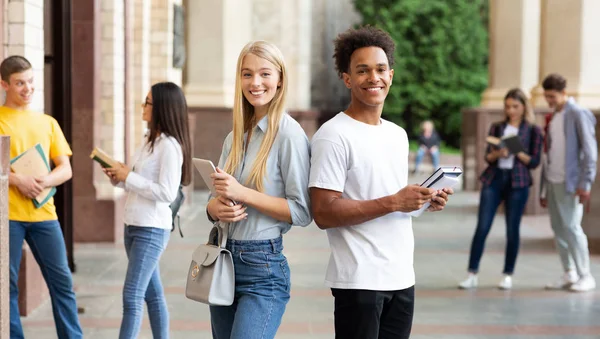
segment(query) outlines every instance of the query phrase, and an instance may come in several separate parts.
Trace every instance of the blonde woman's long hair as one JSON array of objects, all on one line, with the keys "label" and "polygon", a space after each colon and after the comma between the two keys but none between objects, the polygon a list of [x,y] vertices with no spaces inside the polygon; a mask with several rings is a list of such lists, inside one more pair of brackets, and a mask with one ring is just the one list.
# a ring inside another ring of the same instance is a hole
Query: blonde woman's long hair
[{"label": "blonde woman's long hair", "polygon": [[534,113],[528,98],[524,91],[519,88],[513,88],[508,91],[504,98],[504,102],[505,101],[510,98],[517,100],[524,106],[523,120],[531,124],[535,124],[535,118]]},{"label": "blonde woman's long hair", "polygon": [[254,127],[254,108],[245,97],[242,90],[242,65],[244,57],[249,54],[253,54],[270,62],[274,65],[280,76],[280,85],[273,98],[268,104],[267,113],[268,125],[265,135],[255,159],[249,176],[246,185],[254,185],[258,191],[264,191],[264,180],[267,175],[267,162],[268,156],[278,132],[279,124],[284,113],[285,102],[287,91],[287,73],[283,56],[280,50],[274,45],[265,41],[254,41],[247,44],[242,50],[238,58],[233,111],[233,138],[231,150],[224,167],[225,171],[231,175],[235,173],[241,165],[243,158],[244,133]]}]

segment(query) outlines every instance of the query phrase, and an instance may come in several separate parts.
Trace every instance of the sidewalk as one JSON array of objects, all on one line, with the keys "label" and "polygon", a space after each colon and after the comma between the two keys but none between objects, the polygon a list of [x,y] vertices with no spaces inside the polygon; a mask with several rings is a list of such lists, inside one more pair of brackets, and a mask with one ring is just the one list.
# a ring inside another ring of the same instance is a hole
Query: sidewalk
[{"label": "sidewalk", "polygon": [[[558,257],[554,250],[548,220],[544,217],[525,217],[522,227],[522,245],[512,291],[500,291],[494,287],[500,279],[504,254],[504,219],[501,214],[496,218],[481,265],[480,288],[476,291],[463,291],[456,289],[456,284],[465,276],[470,242],[476,222],[478,196],[477,192],[456,192],[445,212],[425,214],[413,222],[415,234],[415,266],[417,277],[417,294],[414,325],[412,339],[434,338],[455,339],[495,338],[526,339],[557,338],[585,339],[600,338],[600,292],[577,294],[560,291],[546,291],[541,288],[561,273]],[[330,250],[325,233],[312,224],[306,228],[293,228],[284,238],[285,251],[292,270],[292,296],[277,337],[283,339],[317,338],[333,338],[333,300],[329,291],[322,285]],[[74,274],[78,304],[86,310],[80,317],[86,338],[117,338],[122,314],[121,291],[127,262],[122,244],[78,244],[74,250],[78,273]],[[182,227],[185,238],[180,238],[177,232],[172,233],[170,243],[162,258],[161,271],[171,318],[171,338],[211,338],[208,307],[184,298],[185,279],[191,254],[197,244],[205,242],[210,225],[204,216],[206,192],[195,192],[195,208],[186,210]],[[23,321],[27,338],[43,339],[56,338],[49,300]],[[146,314],[140,338],[152,338]],[[592,260],[592,270],[600,279],[600,260],[596,256]],[[409,182],[419,182],[422,177],[412,177]]]}]

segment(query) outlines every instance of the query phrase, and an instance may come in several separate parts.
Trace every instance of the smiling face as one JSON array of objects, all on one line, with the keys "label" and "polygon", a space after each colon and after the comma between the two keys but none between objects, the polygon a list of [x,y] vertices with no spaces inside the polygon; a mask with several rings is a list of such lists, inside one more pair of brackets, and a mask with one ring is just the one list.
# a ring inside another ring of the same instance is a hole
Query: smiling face
[{"label": "smiling face", "polygon": [[14,107],[25,107],[31,103],[33,94],[35,89],[34,84],[34,77],[32,69],[29,69],[22,72],[11,74],[8,82],[2,81],[1,83],[3,88],[6,92],[6,105]]},{"label": "smiling face", "polygon": [[394,71],[389,66],[388,59],[384,50],[378,47],[364,47],[353,51],[351,58],[348,73],[343,73],[343,77],[346,87],[351,90],[352,98],[363,105],[370,106],[382,106],[389,91],[389,86],[391,85]]},{"label": "smiling face", "polygon": [[550,89],[551,90],[544,90],[544,97],[548,104],[551,109],[556,110],[560,110],[564,105],[567,101],[568,97],[565,90],[561,91],[554,90]]},{"label": "smiling face", "polygon": [[254,108],[256,113],[265,112],[269,104],[275,96],[280,85],[281,87],[280,74],[275,65],[269,61],[249,52],[243,59],[240,75],[243,95]]}]

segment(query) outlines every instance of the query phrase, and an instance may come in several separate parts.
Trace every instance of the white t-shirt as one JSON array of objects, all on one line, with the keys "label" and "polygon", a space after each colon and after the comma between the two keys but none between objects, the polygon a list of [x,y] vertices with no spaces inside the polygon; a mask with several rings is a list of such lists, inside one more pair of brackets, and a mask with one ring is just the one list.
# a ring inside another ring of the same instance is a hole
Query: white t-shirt
[{"label": "white t-shirt", "polygon": [[[370,200],[394,194],[407,185],[408,165],[408,140],[406,132],[401,127],[382,119],[380,125],[371,125],[360,122],[341,112],[322,126],[312,138],[311,147],[311,169],[309,186],[342,192],[342,198],[357,200]],[[395,212],[358,225],[326,229],[331,248],[331,254],[325,280],[327,287],[346,289],[360,289],[386,291],[409,288],[415,284],[413,261],[414,241],[411,216],[400,212]]]},{"label": "white t-shirt", "polygon": [[[498,161],[498,167],[502,169],[511,169],[513,168],[515,155],[511,153],[508,157],[504,158],[499,158]],[[503,137],[514,135],[517,135],[519,130],[518,128],[509,124],[507,124],[505,128],[503,133]]]},{"label": "white t-shirt", "polygon": [[555,113],[550,122],[549,127],[550,144],[547,161],[548,163],[546,174],[546,179],[552,183],[564,183],[565,179],[566,163],[565,165],[566,149],[566,138],[564,130],[564,110]]}]

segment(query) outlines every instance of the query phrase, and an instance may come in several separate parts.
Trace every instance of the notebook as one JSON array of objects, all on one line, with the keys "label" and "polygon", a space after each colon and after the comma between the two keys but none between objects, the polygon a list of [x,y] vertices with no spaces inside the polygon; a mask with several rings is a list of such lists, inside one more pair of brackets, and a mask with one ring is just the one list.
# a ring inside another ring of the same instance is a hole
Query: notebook
[{"label": "notebook", "polygon": [[[44,153],[43,147],[39,143],[27,150],[11,160],[10,163],[11,168],[14,173],[32,176],[40,176],[47,175],[51,170],[47,159]],[[50,187],[43,190],[36,198],[32,199],[36,208],[39,208],[45,204],[56,192],[56,187]]]},{"label": "notebook", "polygon": [[[439,168],[430,175],[420,186],[435,189],[437,190],[445,188],[452,188],[456,186],[459,182],[459,178],[462,173],[462,169],[457,166],[444,166]],[[409,213],[410,216],[416,217],[420,216],[430,205],[430,203],[425,203],[420,209]]]}]

